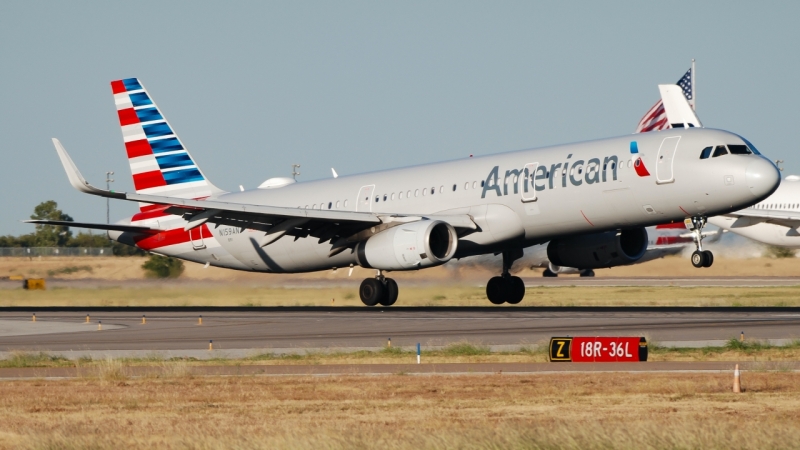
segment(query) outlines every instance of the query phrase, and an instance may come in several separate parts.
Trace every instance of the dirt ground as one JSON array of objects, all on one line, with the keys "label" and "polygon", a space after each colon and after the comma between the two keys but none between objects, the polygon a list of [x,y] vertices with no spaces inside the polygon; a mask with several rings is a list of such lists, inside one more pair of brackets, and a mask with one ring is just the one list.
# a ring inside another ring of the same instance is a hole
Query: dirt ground
[{"label": "dirt ground", "polygon": [[[642,264],[596,270],[596,277],[663,277],[778,276],[782,277],[800,276],[800,260],[796,258],[727,258],[717,257],[712,268],[698,269],[692,267],[689,259],[679,256],[672,256]],[[145,259],[140,257],[46,257],[38,258],[2,257],[0,261],[0,277],[16,275],[74,280],[79,279],[126,280],[140,280],[146,276],[141,266]],[[229,281],[249,281],[267,284],[282,284],[289,280],[347,280],[348,268],[305,274],[271,274],[244,272],[212,267],[204,268],[200,264],[185,262],[186,270],[180,278],[190,280]],[[392,272],[391,276],[399,280],[417,280],[448,284],[483,283],[496,274],[489,268],[455,262],[439,267],[409,272]],[[516,264],[515,269],[520,276],[541,276],[541,269],[529,269]],[[360,279],[374,274],[374,270],[356,267],[351,278]]]},{"label": "dirt ground", "polygon": [[602,373],[598,374],[413,376],[408,375],[327,377],[192,377],[180,373],[158,378],[129,379],[110,367],[101,377],[69,380],[17,380],[0,383],[0,448],[171,448],[175,449],[262,448],[330,449],[351,448],[563,448],[570,449],[603,448],[798,448],[800,441],[800,374],[775,372],[745,372],[742,378],[744,394],[731,393],[731,373],[705,374]]}]

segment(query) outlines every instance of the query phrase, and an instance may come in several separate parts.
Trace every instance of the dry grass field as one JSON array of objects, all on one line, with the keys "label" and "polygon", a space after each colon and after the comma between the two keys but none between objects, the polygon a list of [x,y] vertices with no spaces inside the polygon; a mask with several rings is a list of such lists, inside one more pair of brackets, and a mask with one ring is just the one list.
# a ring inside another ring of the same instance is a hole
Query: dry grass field
[{"label": "dry grass field", "polygon": [[742,379],[744,394],[731,394],[731,374],[682,374],[624,373],[525,375],[446,376],[248,377],[194,377],[178,373],[161,377],[130,379],[111,368],[99,377],[64,380],[7,380],[0,384],[0,449],[107,449],[116,448],[241,449],[281,448],[300,449],[386,448],[391,449],[446,448],[621,449],[662,449],[799,448],[800,440],[800,373],[745,372]]},{"label": "dry grass field", "polygon": [[[18,275],[49,278],[52,287],[45,291],[27,292],[8,282],[0,292],[0,306],[332,306],[361,306],[356,291],[361,279],[373,275],[375,271],[357,268],[349,278],[346,269],[305,274],[260,274],[204,267],[188,262],[183,276],[176,280],[160,281],[146,280],[140,267],[145,258],[49,258],[0,258],[0,276]],[[649,305],[672,306],[800,306],[800,278],[797,287],[759,287],[745,288],[703,287],[681,288],[678,282],[674,287],[589,287],[574,286],[554,287],[537,286],[534,281],[541,276],[541,270],[526,268],[517,274],[529,278],[527,294],[520,306],[594,306]],[[494,273],[485,267],[465,265],[439,267],[417,272],[395,272],[391,274],[403,286],[397,306],[487,306],[484,289],[485,283]],[[713,267],[700,270],[693,268],[686,258],[669,257],[644,264],[596,271],[598,277],[679,277],[800,276],[800,261],[796,258],[717,259]],[[53,281],[70,280],[69,287],[53,287]]]},{"label": "dry grass field", "polygon": [[[632,277],[685,277],[800,276],[800,258],[726,258],[717,256],[711,268],[695,269],[687,258],[679,256],[670,256],[643,264],[596,270],[597,276],[607,278]],[[0,277],[15,275],[73,280],[84,279],[118,280],[140,280],[146,277],[140,265],[147,259],[139,257],[48,257],[40,258],[0,257]],[[186,262],[186,270],[180,279],[194,281],[215,281],[248,282],[277,285],[321,280],[346,282],[374,275],[374,270],[356,268],[349,281],[346,269],[305,274],[270,274],[243,272],[211,267],[204,269],[202,265]],[[391,277],[407,282],[430,282],[452,284],[483,284],[500,269],[455,262],[441,267],[409,272],[393,272]],[[518,262],[514,267],[520,277],[541,277],[541,269],[531,269]]]},{"label": "dry grass field", "polygon": [[[357,287],[328,287],[322,288],[251,286],[232,283],[183,282],[145,283],[140,287],[126,283],[114,286],[79,288],[53,288],[43,291],[26,291],[20,288],[0,290],[0,306],[248,306],[363,306],[358,297]],[[676,286],[646,287],[596,287],[574,286],[552,287],[528,286],[525,299],[517,306],[800,306],[800,286],[772,287],[684,287]],[[491,306],[485,298],[485,288],[476,286],[412,286],[403,286],[397,304],[393,307],[416,306]]]}]

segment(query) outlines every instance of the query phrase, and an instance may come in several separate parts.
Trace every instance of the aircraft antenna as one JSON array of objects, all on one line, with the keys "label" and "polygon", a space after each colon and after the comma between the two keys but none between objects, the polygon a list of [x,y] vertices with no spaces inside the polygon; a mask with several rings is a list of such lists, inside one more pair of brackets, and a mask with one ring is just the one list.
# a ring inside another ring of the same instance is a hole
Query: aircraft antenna
[{"label": "aircraft antenna", "polygon": [[296,176],[302,174],[296,170],[302,166],[299,164],[292,164],[292,173],[293,179],[297,180],[296,179]]}]

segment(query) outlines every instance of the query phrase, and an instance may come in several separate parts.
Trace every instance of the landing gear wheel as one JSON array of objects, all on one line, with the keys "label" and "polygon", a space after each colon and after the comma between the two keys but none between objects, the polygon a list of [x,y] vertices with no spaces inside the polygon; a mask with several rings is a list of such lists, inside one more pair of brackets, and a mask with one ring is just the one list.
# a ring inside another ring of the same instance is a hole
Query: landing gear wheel
[{"label": "landing gear wheel", "polygon": [[521,278],[514,276],[503,280],[506,284],[508,293],[508,297],[506,298],[506,302],[510,304],[517,304],[521,302],[524,297],[525,293],[525,287],[524,283]]},{"label": "landing gear wheel", "polygon": [[559,276],[548,268],[546,268],[543,272],[542,276],[545,277],[556,277]]},{"label": "landing gear wheel", "polygon": [[692,264],[695,268],[700,268],[704,267],[704,264],[706,260],[706,257],[702,251],[694,251],[691,256],[691,260]]},{"label": "landing gear wheel", "polygon": [[374,278],[367,278],[360,284],[359,294],[363,303],[368,306],[375,306],[384,296],[385,289],[383,283]]},{"label": "landing gear wheel", "polygon": [[505,302],[507,290],[505,280],[501,277],[494,277],[489,280],[486,287],[486,291],[487,297],[492,304],[499,305]]},{"label": "landing gear wheel", "polygon": [[714,257],[712,252],[707,250],[706,250],[702,252],[704,254],[704,258],[703,267],[707,267],[705,268],[711,267],[714,261]]},{"label": "landing gear wheel", "polygon": [[398,286],[395,280],[386,277],[384,285],[384,294],[378,302],[383,306],[390,306],[394,304],[398,298],[399,290]]},{"label": "landing gear wheel", "polygon": [[595,277],[595,272],[591,269],[581,270],[579,276],[582,277]]}]

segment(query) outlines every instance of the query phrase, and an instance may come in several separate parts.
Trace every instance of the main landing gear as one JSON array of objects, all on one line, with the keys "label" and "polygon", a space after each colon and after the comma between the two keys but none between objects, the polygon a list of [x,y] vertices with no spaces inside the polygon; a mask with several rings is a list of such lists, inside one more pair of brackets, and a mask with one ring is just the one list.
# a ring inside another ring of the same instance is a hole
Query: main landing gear
[{"label": "main landing gear", "polygon": [[706,225],[707,219],[705,216],[695,216],[691,218],[691,230],[696,247],[696,251],[692,252],[691,259],[692,265],[697,268],[709,267],[713,264],[714,258],[713,253],[710,251],[702,249],[702,242],[703,238],[702,229]]},{"label": "main landing gear", "polygon": [[514,261],[523,255],[521,248],[509,251],[503,251],[503,272],[501,276],[491,278],[487,284],[486,291],[487,296],[490,302],[497,305],[504,303],[517,304],[521,302],[525,294],[525,285],[521,278],[510,275],[509,270]]},{"label": "main landing gear", "polygon": [[379,269],[378,274],[375,278],[368,278],[363,281],[360,286],[359,293],[361,299],[364,304],[368,306],[374,306],[378,304],[385,306],[390,306],[394,304],[398,298],[399,290],[397,283],[393,279],[384,277]]}]

